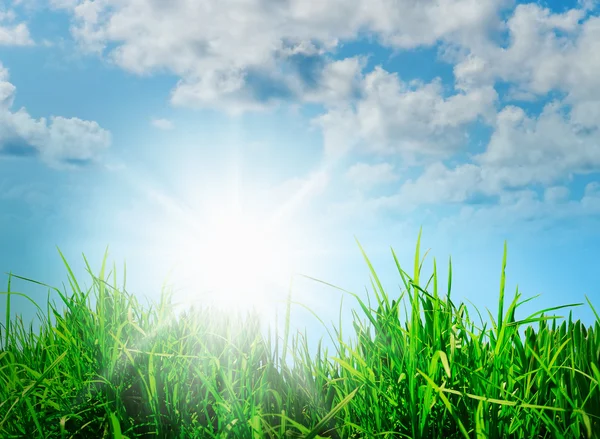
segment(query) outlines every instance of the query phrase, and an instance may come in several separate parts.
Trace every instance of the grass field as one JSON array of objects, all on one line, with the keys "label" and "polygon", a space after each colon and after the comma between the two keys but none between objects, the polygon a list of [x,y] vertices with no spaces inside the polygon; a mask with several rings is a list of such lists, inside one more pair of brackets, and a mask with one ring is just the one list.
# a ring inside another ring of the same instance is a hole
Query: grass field
[{"label": "grass field", "polygon": [[93,287],[83,291],[66,262],[70,288],[66,291],[55,290],[64,303],[36,305],[40,320],[39,329],[11,316],[11,298],[25,294],[11,290],[12,275],[5,292],[6,316],[0,330],[0,438],[236,438],[247,439],[291,437],[314,438],[600,438],[600,318],[588,298],[596,319],[591,328],[569,318],[557,319],[550,314],[568,306],[544,310],[517,321],[514,313],[522,302],[518,291],[511,300],[505,300],[506,245],[503,259],[497,313],[473,317],[464,304],[456,305],[451,299],[452,264],[447,284],[440,285],[434,260],[432,277],[422,283],[418,234],[412,277],[402,269],[392,251],[406,291],[395,299],[386,294],[364,251],[360,248],[372,273],[372,294],[367,302],[354,295],[353,334],[341,334],[341,324],[330,332],[335,348],[329,352],[320,344],[315,355],[310,353],[305,334],[290,334],[291,297],[287,303],[285,332],[262,334],[257,316],[221,315],[208,308],[186,310],[183,314],[175,314],[169,293],[164,291],[159,303],[143,307],[118,279],[114,269],[109,273],[104,265],[97,276],[90,271]]}]

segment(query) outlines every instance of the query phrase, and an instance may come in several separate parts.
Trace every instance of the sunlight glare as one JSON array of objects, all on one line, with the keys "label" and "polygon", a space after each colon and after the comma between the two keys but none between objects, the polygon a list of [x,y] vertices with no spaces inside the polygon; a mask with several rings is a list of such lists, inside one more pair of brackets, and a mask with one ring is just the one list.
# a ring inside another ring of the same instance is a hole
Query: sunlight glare
[{"label": "sunlight glare", "polygon": [[237,208],[217,214],[204,223],[195,236],[186,243],[183,252],[187,272],[194,275],[196,285],[203,285],[203,292],[199,293],[199,300],[207,299],[212,304],[229,309],[249,310],[253,308],[260,313],[269,303],[275,290],[279,299],[285,298],[285,290],[289,284],[292,273],[290,251],[286,237],[274,224],[259,221]]}]

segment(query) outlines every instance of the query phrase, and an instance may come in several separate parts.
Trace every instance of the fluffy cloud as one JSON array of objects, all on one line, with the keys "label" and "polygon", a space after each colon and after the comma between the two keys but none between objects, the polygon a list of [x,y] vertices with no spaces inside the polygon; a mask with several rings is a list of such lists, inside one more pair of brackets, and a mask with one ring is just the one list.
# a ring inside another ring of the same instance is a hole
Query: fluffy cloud
[{"label": "fluffy cloud", "polygon": [[0,46],[25,46],[33,44],[28,27],[25,23],[20,23],[12,24],[16,19],[16,15],[14,11],[10,10],[3,10],[3,7],[0,11]]},{"label": "fluffy cloud", "polygon": [[298,84],[297,87],[306,102],[324,103],[330,107],[340,105],[360,96],[363,85],[363,78],[362,71],[366,64],[366,59],[362,57],[350,57],[342,60],[327,62],[317,74],[314,87],[303,89],[302,84]]},{"label": "fluffy cloud", "polygon": [[328,153],[336,155],[345,152],[353,146],[361,145],[369,151],[384,154],[399,153],[407,157],[420,155],[446,157],[464,146],[467,139],[467,125],[480,119],[491,122],[495,114],[494,104],[498,95],[491,86],[475,88],[446,97],[439,79],[429,83],[414,82],[406,83],[395,74],[376,67],[373,71],[365,75],[360,85],[360,96],[350,106],[336,106],[314,121],[324,129],[325,147]]},{"label": "fluffy cloud", "polygon": [[0,25],[0,45],[7,46],[19,46],[32,45],[33,43],[29,33],[28,27],[24,23],[20,23],[12,26],[6,26]]},{"label": "fluffy cloud", "polygon": [[497,80],[513,83],[512,97],[518,99],[534,99],[554,90],[558,90],[568,94],[569,103],[600,99],[600,58],[596,55],[600,50],[600,17],[591,15],[587,7],[568,10],[563,13],[555,13],[534,3],[518,5],[507,22],[508,38],[508,46],[504,47],[490,42],[470,46],[470,53],[455,66],[454,71],[458,83],[467,86],[471,84],[491,84]]},{"label": "fluffy cloud", "polygon": [[596,120],[594,124],[582,125],[576,116],[569,112],[567,108],[557,103],[551,103],[545,106],[541,114],[536,117],[528,117],[520,107],[508,106],[498,114],[496,129],[485,152],[473,158],[476,162],[492,170],[496,183],[511,187],[520,187],[534,183],[548,184],[574,173],[600,172],[600,120]]},{"label": "fluffy cloud", "polygon": [[[335,49],[339,41],[354,39],[362,32],[372,33],[384,44],[401,48],[412,48],[423,45],[431,45],[442,39],[454,41],[477,38],[499,23],[496,12],[504,4],[504,0],[429,0],[417,2],[410,0],[327,0],[316,2],[301,0],[278,1],[274,0],[210,0],[202,2],[179,1],[163,2],[152,0],[53,0],[52,6],[70,11],[73,18],[72,33],[82,47],[89,51],[107,55],[116,64],[129,71],[140,74],[168,70],[182,78],[172,97],[173,103],[190,106],[232,106],[239,105],[240,109],[253,109],[264,100],[263,91],[267,88],[267,103],[285,97],[284,89],[293,95],[298,92],[298,81],[306,80],[306,66],[310,70],[322,55]],[[275,96],[268,90],[271,85],[277,86]]]},{"label": "fluffy cloud", "polygon": [[[468,163],[451,168],[440,162],[430,164],[419,178],[405,182],[395,195],[368,201],[376,208],[427,203],[465,203],[482,196],[498,197],[501,203],[538,203],[532,193],[518,191],[530,184],[554,185],[574,173],[597,171],[600,164],[598,137],[600,110],[600,17],[591,16],[588,5],[556,14],[536,4],[519,4],[504,24],[497,11],[513,2],[506,0],[325,0],[320,2],[261,0],[208,0],[203,2],[140,0],[52,0],[55,6],[69,10],[73,19],[72,34],[83,49],[105,56],[123,69],[140,75],[167,71],[181,78],[170,98],[173,104],[192,107],[214,107],[235,112],[268,108],[282,101],[322,103],[326,111],[313,122],[322,129],[327,158],[342,156],[354,148],[381,155],[400,154],[409,165],[424,156],[429,162],[444,159],[465,148],[471,124],[481,121],[495,129],[485,151]],[[364,74],[365,60],[358,57],[335,61],[327,56],[336,50],[339,42],[368,34],[384,45],[405,49],[442,42],[445,60],[454,62],[455,90],[445,89],[438,79],[428,83],[406,81],[379,67]],[[546,105],[540,115],[529,115],[520,107],[509,105],[496,114],[498,96],[494,87],[499,80],[512,84],[509,98],[535,100],[555,90],[566,95],[563,101]],[[380,177],[391,171],[353,166],[346,176],[365,182],[378,172]],[[551,186],[544,195],[545,204],[561,204],[569,195],[563,188]],[[506,44],[486,37],[489,32],[507,30]],[[10,99],[13,92],[0,86],[0,99]]]},{"label": "fluffy cloud", "polygon": [[[537,199],[537,193],[523,189],[532,184],[550,185],[566,180],[573,175],[600,171],[600,81],[597,53],[600,49],[600,17],[590,16],[587,8],[573,9],[557,15],[535,4],[518,5],[506,24],[509,34],[508,46],[504,48],[487,41],[465,44],[470,50],[454,68],[457,89],[468,95],[477,90],[485,90],[500,80],[513,83],[512,98],[536,100],[555,90],[565,93],[563,99],[546,104],[540,114],[527,114],[524,109],[513,105],[506,106],[494,117],[490,116],[487,120],[494,130],[484,152],[472,157],[473,162],[450,168],[440,162],[428,166],[419,178],[405,182],[394,195],[368,201],[373,208],[390,208],[445,203],[469,203],[479,197],[498,197],[501,206],[511,211],[520,209],[522,220],[532,216],[537,208],[544,215],[570,198],[568,188],[552,186],[545,189],[543,201]],[[499,207],[474,208],[470,206],[465,208],[463,215],[487,217],[497,215]],[[586,193],[573,212],[588,212],[597,202],[597,197]],[[402,130],[405,138],[411,130]],[[568,208],[561,215],[569,215]]]},{"label": "fluffy cloud", "polygon": [[484,186],[485,182],[480,168],[471,164],[462,165],[454,169],[449,169],[441,163],[437,162],[427,167],[423,173],[415,180],[409,180],[401,186],[399,192],[388,200],[388,204],[416,205],[425,204],[458,203],[462,203],[466,201],[477,191],[488,194],[492,191]]},{"label": "fluffy cloud", "polygon": [[[600,171],[600,137],[597,126],[592,130],[583,130],[559,104],[553,103],[547,105],[538,117],[528,117],[521,108],[512,106],[504,108],[498,115],[497,125],[485,152],[473,157],[474,163],[461,164],[452,169],[439,162],[431,165],[415,180],[409,180],[401,186],[397,195],[390,198],[386,204],[418,204],[463,203],[478,195],[507,197],[514,193],[506,190],[522,189],[532,184],[548,185],[567,179],[570,175]],[[545,198],[550,203],[567,198],[568,194],[565,187],[548,188]]]},{"label": "fluffy cloud", "polygon": [[0,154],[21,156],[26,155],[33,155],[38,156],[51,166],[77,165],[96,160],[102,151],[108,148],[111,142],[110,133],[102,128],[95,121],[86,121],[76,118],[66,118],[59,116],[52,116],[48,122],[44,117],[38,120],[31,117],[23,107],[14,113],[11,109],[16,91],[15,86],[9,82],[8,70],[0,65]]},{"label": "fluffy cloud", "polygon": [[[421,205],[460,204],[479,204],[481,200],[498,201],[498,206],[491,203],[482,207],[466,206],[461,212],[461,218],[469,218],[474,221],[504,218],[509,211],[512,216],[511,221],[540,219],[547,215],[556,219],[600,213],[600,184],[591,182],[586,188],[585,195],[580,201],[569,201],[569,188],[551,185],[566,181],[574,174],[600,172],[600,120],[584,127],[567,107],[556,102],[547,104],[539,116],[527,116],[521,107],[507,106],[498,115],[494,131],[485,151],[473,157],[473,163],[465,163],[450,167],[440,162],[430,164],[418,178],[408,180],[401,185],[395,194],[371,199],[353,200],[350,210],[399,210],[410,211]],[[531,185],[547,186],[540,200],[536,192],[527,188]]]},{"label": "fluffy cloud", "polygon": [[314,122],[322,127],[328,156],[339,156],[358,145],[380,153],[403,153],[406,157],[424,155],[438,157],[447,156],[465,145],[467,125],[481,118],[489,122],[493,116],[497,95],[491,84],[461,89],[449,98],[439,81],[428,83],[405,83],[394,74],[378,68],[364,76],[365,59],[359,57],[337,60],[328,58],[341,41],[354,39],[365,33],[373,34],[381,44],[404,49],[433,44],[441,40],[457,44],[486,34],[502,24],[496,12],[507,3],[503,0],[431,0],[422,2],[378,0],[327,0],[323,2],[255,0],[240,3],[234,0],[212,0],[200,3],[179,1],[165,3],[148,0],[81,0],[76,2],[55,1],[54,6],[70,11],[73,18],[72,34],[83,49],[103,55],[124,69],[139,74],[167,71],[179,76],[180,80],[171,95],[171,103],[179,106],[216,108],[233,113],[269,108],[283,101],[322,103],[328,111]]}]

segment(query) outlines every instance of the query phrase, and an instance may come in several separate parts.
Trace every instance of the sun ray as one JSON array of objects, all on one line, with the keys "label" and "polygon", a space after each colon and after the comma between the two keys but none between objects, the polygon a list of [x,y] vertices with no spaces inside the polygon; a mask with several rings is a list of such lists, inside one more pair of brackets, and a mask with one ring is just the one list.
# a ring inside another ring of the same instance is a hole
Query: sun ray
[{"label": "sun ray", "polygon": [[262,314],[271,311],[274,301],[285,299],[292,276],[296,268],[298,249],[294,248],[294,227],[290,226],[294,213],[311,194],[327,183],[327,171],[324,167],[314,172],[290,198],[270,211],[259,211],[243,203],[242,188],[239,157],[232,162],[234,172],[230,176],[228,190],[213,191],[213,199],[204,200],[200,209],[192,208],[184,202],[185,196],[175,197],[158,188],[148,180],[130,172],[129,177],[154,205],[168,215],[156,233],[168,238],[162,240],[170,242],[166,253],[176,256],[173,278],[179,279],[187,298],[185,302],[198,302],[207,303],[231,310],[248,310],[252,308]]}]

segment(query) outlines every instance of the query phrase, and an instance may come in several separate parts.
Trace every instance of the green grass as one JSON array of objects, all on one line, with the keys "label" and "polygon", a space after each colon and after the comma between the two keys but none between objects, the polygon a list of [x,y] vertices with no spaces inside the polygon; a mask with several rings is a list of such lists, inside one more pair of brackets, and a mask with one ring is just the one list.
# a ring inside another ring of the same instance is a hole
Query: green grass
[{"label": "green grass", "polygon": [[473,319],[464,303],[456,306],[450,298],[452,274],[451,259],[448,283],[442,293],[434,259],[432,276],[423,284],[420,277],[422,265],[418,236],[412,277],[402,269],[392,251],[406,291],[393,299],[385,292],[364,251],[360,248],[371,271],[373,294],[366,303],[350,291],[357,305],[352,314],[354,333],[346,338],[339,323],[330,334],[334,342],[331,354],[319,341],[316,353],[311,354],[305,334],[290,335],[291,291],[288,297],[285,332],[262,334],[256,315],[234,316],[219,314],[209,308],[190,309],[176,315],[169,293],[164,290],[159,303],[143,306],[117,282],[116,269],[107,274],[105,264],[96,276],[88,266],[93,286],[83,291],[68,265],[69,291],[55,290],[61,301],[60,306],[49,300],[44,309],[38,307],[39,329],[11,316],[11,298],[26,295],[11,289],[11,280],[22,277],[10,275],[5,295],[7,312],[0,330],[0,438],[61,438],[238,438],[249,439],[291,437],[314,438],[600,438],[600,319],[588,298],[597,320],[587,329],[580,321],[562,320],[549,315],[559,307],[516,320],[516,311],[523,302],[518,290],[511,302],[505,302],[506,245],[503,258],[497,316]]}]

